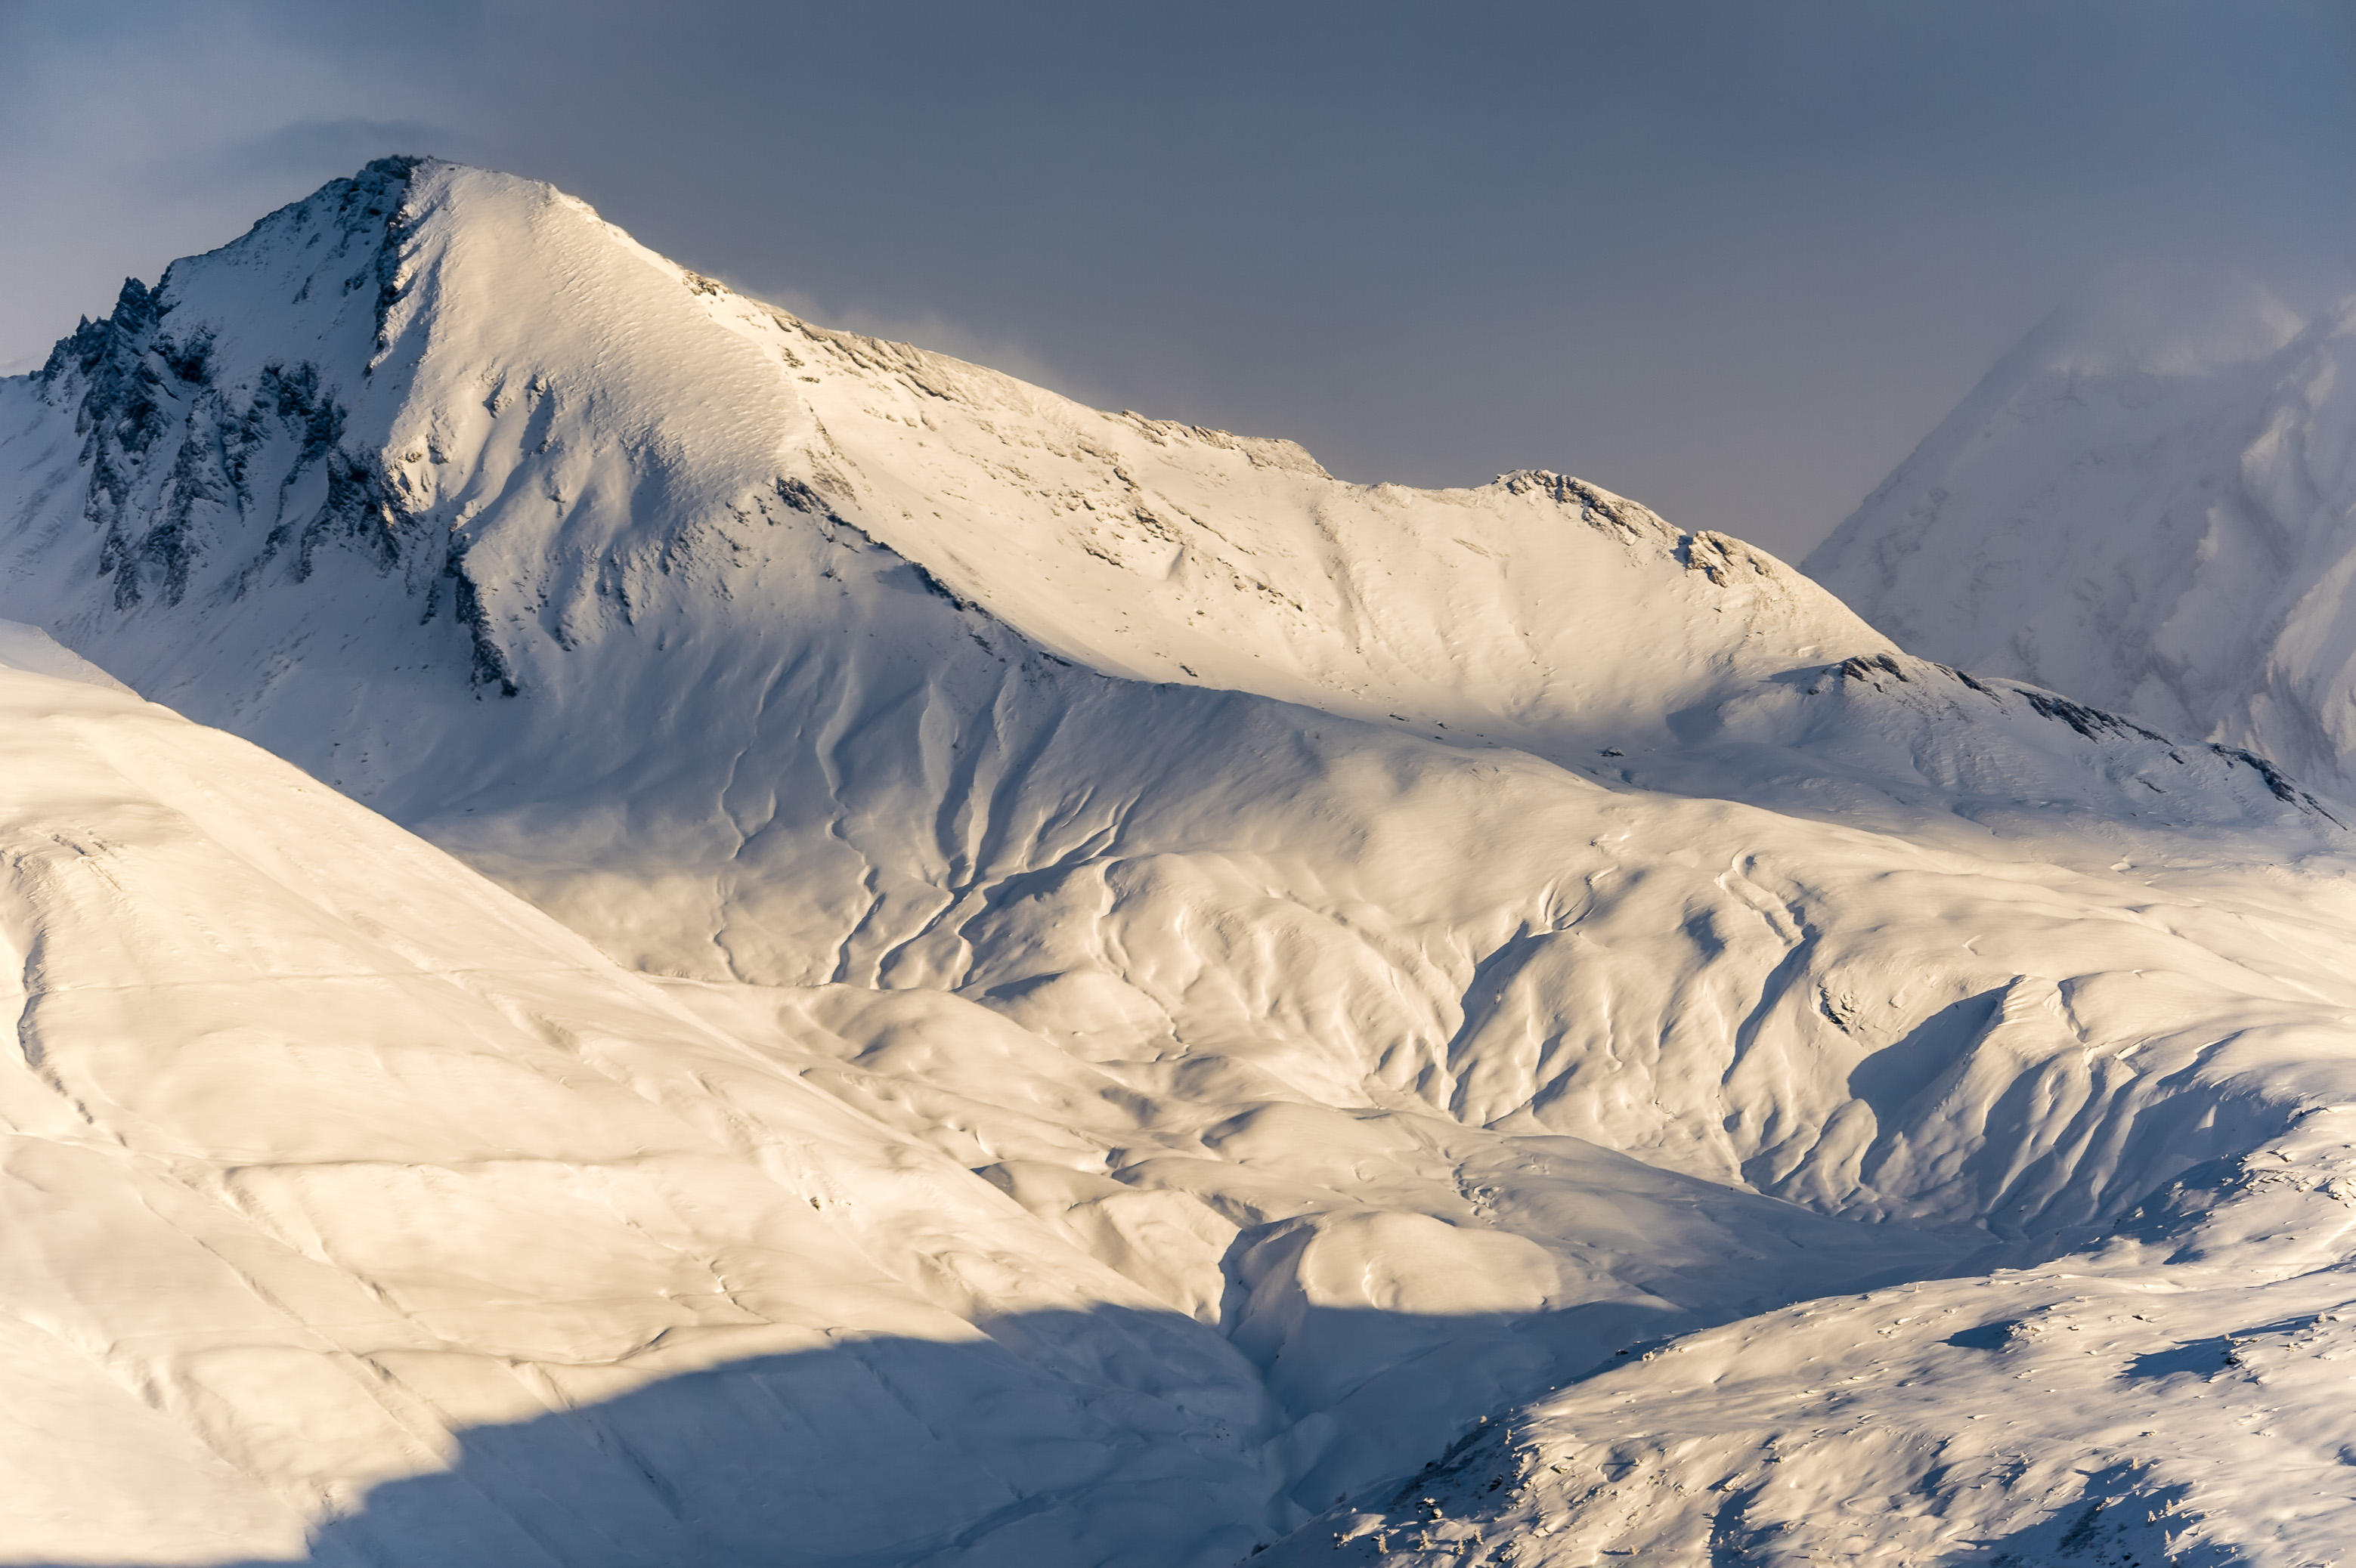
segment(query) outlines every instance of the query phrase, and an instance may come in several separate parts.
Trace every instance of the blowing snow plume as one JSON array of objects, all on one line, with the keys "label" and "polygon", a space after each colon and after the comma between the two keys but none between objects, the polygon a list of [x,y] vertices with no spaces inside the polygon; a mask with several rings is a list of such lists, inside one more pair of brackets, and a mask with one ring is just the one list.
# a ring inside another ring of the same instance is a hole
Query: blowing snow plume
[{"label": "blowing snow plume", "polygon": [[[2274,1551],[2233,1509],[2239,1448],[2136,1435],[2143,1382],[2072,1363],[2073,1409],[2114,1412],[2101,1479],[2032,1377],[1908,1403],[1907,1455],[2014,1426],[2020,1467],[1859,1466],[1804,1392],[1916,1387],[1876,1323],[1794,1304],[1936,1279],[1989,1313],[2045,1311],[2056,1271],[2203,1305],[2106,1328],[2120,1364],[2275,1322],[2283,1281],[2317,1314],[2340,1275],[2338,1105],[2355,1104],[2356,898],[2341,813],[2265,757],[1908,654],[1782,562],[1550,473],[1440,493],[1338,483],[1296,445],[1093,411],[969,364],[804,323],[659,259],[549,187],[434,162],[386,161],[171,269],[0,391],[0,607],[189,719],[235,732],[327,784],[118,694],[20,676],[26,777],[14,885],[105,887],[26,926],[22,1144],[61,1241],[0,1285],[41,1348],[13,1464],[97,1454],[15,1552],[27,1561],[493,1563],[1229,1563],[1263,1542],[1408,1553],[1472,1539],[1542,1562],[1708,1539],[1773,1563],[1778,1515],[1726,1502],[1771,1447],[1858,1485],[1857,1550],[1953,1551],[2167,1490],[2174,1541]],[[1401,1488],[1451,1451],[1513,1476],[1546,1413],[1592,1397],[1653,1433],[1700,1424],[1655,1491],[1497,1488],[1430,1506]],[[116,1280],[194,1248],[286,1346],[243,1375],[218,1370],[258,1331]],[[1730,1344],[1766,1403],[1737,1409],[1667,1376]],[[412,1002],[329,1003],[354,970],[401,974]],[[2266,1397],[2298,1402],[2319,1435],[2336,1394],[2307,1377]],[[101,1385],[153,1439],[112,1445]],[[194,759],[109,737],[169,731]]]}]

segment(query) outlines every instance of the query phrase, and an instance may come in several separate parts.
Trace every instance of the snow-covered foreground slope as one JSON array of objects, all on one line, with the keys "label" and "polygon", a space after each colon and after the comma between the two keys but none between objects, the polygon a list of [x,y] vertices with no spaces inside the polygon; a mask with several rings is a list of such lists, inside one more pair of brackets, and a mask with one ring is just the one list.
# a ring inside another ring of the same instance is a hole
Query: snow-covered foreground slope
[{"label": "snow-covered foreground slope", "polygon": [[2356,799],[2356,301],[2305,325],[2254,293],[2216,301],[2147,282],[2094,310],[2063,314],[2030,336],[1806,562],[1808,570],[1891,636],[1926,656],[2045,685],[2164,728],[2261,752],[2337,798]]},{"label": "snow-covered foreground slope", "polygon": [[1269,1490],[1252,1447],[1274,1417],[1251,1368],[1216,1335],[1167,1310],[975,1177],[798,1081],[794,1061],[714,1030],[537,912],[275,759],[103,686],[23,670],[67,656],[12,628],[1,677],[6,937],[19,975],[17,1053],[0,1080],[5,1134],[0,1351],[0,1556],[9,1561],[187,1563],[298,1556],[316,1528],[322,1563],[771,1562],[767,1541],[789,1528],[809,1558],[914,1560],[961,1540],[989,1561],[1130,1552],[1140,1522],[1165,1515],[1181,1541],[1250,1538]]},{"label": "snow-covered foreground slope", "polygon": [[1615,1561],[1731,1563],[2335,1564],[2348,1560],[2356,1505],[2356,1288],[2347,1261],[2356,1221],[2356,1108],[2337,1106],[2252,1158],[2201,1173],[2118,1241],[2040,1268],[1826,1298],[1640,1352],[1619,1369],[1477,1430],[1388,1496],[1330,1510],[1258,1560],[1270,1565],[1497,1563],[1547,1568]]},{"label": "snow-covered foreground slope", "polygon": [[[2190,1169],[2242,1160],[2356,1094],[2356,890],[2345,828],[2271,763],[1908,656],[1780,562],[1555,475],[1438,494],[1336,483],[1295,447],[1090,411],[969,365],[803,325],[659,260],[547,187],[448,165],[384,163],[278,214],[67,339],[40,375],[0,383],[0,610],[37,621],[144,694],[260,742],[466,860],[590,940],[533,1001],[484,1004],[538,1050],[626,1053],[630,1083],[726,1149],[709,1179],[789,1191],[790,1234],[749,1200],[615,1198],[619,1227],[547,1221],[628,1323],[710,1295],[632,1263],[653,1235],[734,1285],[737,1250],[787,1261],[849,1245],[887,1283],[793,1319],[897,1362],[873,1373],[941,1446],[908,1448],[806,1358],[702,1334],[582,1339],[574,1360],[610,1369],[581,1428],[529,1419],[507,1370],[455,1360],[440,1437],[398,1463],[365,1435],[273,1524],[379,1562],[451,1562],[420,1522],[461,1493],[518,1527],[579,1512],[618,1543],[541,1547],[560,1562],[664,1561],[669,1528],[715,1531],[695,1561],[1222,1563],[1343,1498],[1384,1497],[1472,1424],[1658,1339],[1719,1324],[1783,1339],[1783,1304],[2094,1246]],[[354,1249],[430,1224],[491,1258],[440,1298],[453,1314],[604,1324],[530,1260],[530,1201],[422,1221],[403,1193],[319,1197]],[[549,1493],[532,1457],[584,1443],[647,1478]],[[842,1494],[829,1520],[888,1519],[898,1535],[778,1538],[774,1520]],[[591,1172],[626,1161],[588,1119],[535,1157]],[[859,1150],[825,1189],[778,1183],[806,1146]],[[604,1420],[694,1430],[743,1405],[703,1448],[606,1435]],[[209,1125],[182,1157],[243,1168],[230,1131]],[[464,876],[350,805],[321,800],[408,855]],[[316,1163],[358,1158],[361,1131],[322,1123]],[[454,912],[430,952],[495,951]],[[124,1037],[168,1058],[178,1038],[162,1015]],[[585,1503],[656,1497],[640,1523]],[[529,912],[467,880],[499,921]],[[205,1405],[241,1421],[252,1387]],[[234,1099],[242,1067],[200,1075]]]},{"label": "snow-covered foreground slope", "polygon": [[[1558,1137],[1500,1138],[1426,1111],[1333,1110],[1232,1086],[1232,1112],[1202,1127],[1205,1092],[1175,1097],[1177,1116],[985,1009],[936,993],[659,986],[617,969],[550,920],[275,759],[139,701],[28,629],[2,628],[6,935],[21,971],[17,1066],[5,1081],[7,1269],[0,1274],[6,1561],[184,1563],[307,1556],[321,1563],[1226,1562],[1299,1518],[1294,1494],[1344,1492],[1396,1468],[1430,1435],[1638,1336],[1952,1257],[1954,1248],[1841,1224]],[[1130,1185],[1080,1173],[1073,1154],[1117,1138],[1154,1174]],[[1229,1216],[1248,1203],[1287,1217],[1244,1238]],[[980,1176],[966,1168],[977,1136],[1001,1146]]]},{"label": "snow-covered foreground slope", "polygon": [[[1005,1094],[1005,1059],[1055,1058],[1069,1107],[1048,1135],[1074,1142],[1140,1109],[1043,1041],[970,1005],[821,988],[793,993],[790,1033],[727,999],[692,1009],[434,850],[254,749],[137,701],[27,629],[9,629],[0,688],[6,760],[6,934],[21,972],[18,1063],[7,1079],[2,1552],[8,1561],[194,1562],[297,1555],[313,1531],[316,1561],[472,1563],[695,1561],[1226,1562],[1291,1519],[1284,1492],[1322,1457],[1318,1485],[1344,1488],[1400,1462],[1378,1432],[1335,1443],[1336,1414],[1459,1422],[1566,1356],[1584,1362],[1643,1327],[1714,1317],[1796,1289],[1826,1265],[1859,1277],[1940,1255],[1558,1138],[1502,1147],[1443,1120],[1253,1104],[1203,1139],[1158,1131],[1171,1162],[1242,1162],[1241,1182],[1301,1201],[1336,1158],[1389,1177],[1393,1200],[1268,1234],[1244,1330],[1228,1336],[1171,1306],[1219,1221],[1194,1202],[1105,1183],[1037,1219],[1015,1200],[1070,1168],[1009,1165],[982,1178],[842,1103],[872,1092],[893,1051],[954,1051],[954,1067],[910,1082]],[[1489,1200],[1555,1210],[1546,1240],[1587,1264],[1572,1271],[1505,1228],[1463,1233],[1417,1211],[1471,1178],[1490,1171]],[[1150,1290],[1088,1255],[1101,1235],[1129,1238]],[[1601,1309],[1525,1323],[1537,1307],[1602,1297]],[[982,1118],[899,1109],[922,1133]],[[1376,1373],[1419,1355],[1416,1375],[1387,1392]]]}]

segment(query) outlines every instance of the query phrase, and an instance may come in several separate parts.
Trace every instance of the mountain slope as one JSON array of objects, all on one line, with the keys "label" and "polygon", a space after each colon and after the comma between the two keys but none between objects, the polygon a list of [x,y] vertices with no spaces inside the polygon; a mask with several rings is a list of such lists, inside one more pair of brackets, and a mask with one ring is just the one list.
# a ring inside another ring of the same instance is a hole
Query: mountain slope
[{"label": "mountain slope", "polygon": [[2340,1561],[2350,1536],[2347,1413],[2355,1338],[2345,1258],[2356,1192],[2356,1143],[2346,1106],[2320,1112],[2264,1154],[2190,1178],[2127,1235],[2047,1267],[1825,1299],[1660,1348],[1473,1435],[1391,1495],[1330,1510],[1264,1556],[1268,1563],[1428,1564],[1500,1560],[1550,1568],[1611,1559],[1776,1564],[1830,1562],[2305,1564]]},{"label": "mountain slope", "polygon": [[[67,657],[16,628],[0,677],[7,759],[5,933],[16,962],[19,1055],[5,1074],[6,1473],[0,1548],[11,1560],[186,1562],[294,1554],[322,1520],[354,1512],[322,1560],[473,1563],[764,1559],[762,1521],[861,1487],[909,1497],[859,1525],[860,1550],[910,1557],[1051,1519],[1073,1542],[1129,1541],[1136,1512],[1088,1498],[1149,1483],[1245,1542],[1267,1489],[1245,1441],[1269,1415],[1252,1370],[1227,1346],[1087,1257],[978,1179],[800,1083],[791,1062],[715,1032],[527,906],[276,760],[97,684],[27,671]],[[369,1509],[368,1489],[450,1464],[462,1430],[535,1418],[559,1431],[413,1518]],[[688,1388],[660,1409],[612,1402],[650,1386]],[[914,1384],[903,1344],[940,1348]]]},{"label": "mountain slope", "polygon": [[[1503,1140],[1442,1120],[1248,1099],[1209,1128],[1141,1125],[1141,1099],[984,1009],[941,996],[656,986],[616,969],[553,923],[280,762],[139,701],[28,629],[5,627],[6,936],[18,958],[21,1060],[6,1079],[5,1475],[0,1549],[16,1561],[205,1562],[230,1556],[403,1563],[1226,1562],[1300,1517],[1286,1493],[1363,1486],[1440,1431],[1633,1334],[1717,1319],[1837,1275],[1863,1278],[1949,1254],[1647,1168],[1568,1137]],[[1235,1182],[1281,1220],[1248,1237],[1177,1179],[1132,1187],[1075,1171],[1070,1156],[1096,1136]],[[1065,1094],[1024,1132],[991,1104],[1048,1077]],[[1461,1228],[1425,1211],[1476,1182],[1499,1223]],[[1234,1251],[1248,1300],[1222,1304],[1221,1256]],[[978,1134],[1005,1146],[980,1177],[960,1159]],[[918,1072],[887,1058],[946,1046],[956,1059]],[[1207,1297],[1184,1313],[1189,1267],[1209,1269]],[[783,994],[797,1010],[787,1029],[758,1006]],[[1108,1240],[1139,1283],[1090,1256]]]},{"label": "mountain slope", "polygon": [[[1372,1084],[1487,1124],[1558,1100],[1551,1124],[1724,1179],[1755,1162],[1811,1191],[1831,1115],[1857,1097],[1811,1071],[1769,1072],[1753,1104],[1715,1068],[1605,1113],[1563,1094],[1580,1052],[1530,1049],[1588,1033],[1558,982],[1494,1052],[1481,1039],[1475,971],[1519,973],[1571,927],[1598,941],[1623,900],[1640,948],[1683,930],[1669,973],[1748,970],[1745,1051],[1854,1053],[1818,965],[1848,918],[1743,870],[1769,853],[1837,864],[1843,840],[1810,827],[1582,784],[1688,779],[1922,834],[1974,795],[2100,818],[2094,866],[2119,858],[2121,805],[2305,848],[2339,832],[2264,768],[1898,657],[1814,585],[1732,541],[1686,534],[1577,482],[1529,477],[1440,496],[1336,485],[1293,450],[1100,416],[984,371],[809,330],[660,261],[547,187],[470,170],[390,163],[286,211],[68,341],[42,377],[12,389],[31,421],[9,443],[33,481],[14,536],[13,592],[143,688],[247,732],[455,848],[635,965],[702,978],[947,988],[1122,1061],[1214,1051],[1320,1103],[1353,1103]],[[1082,479],[1102,470],[1126,487],[1126,527],[1168,513],[1176,553],[1248,555],[1251,567],[1134,584]],[[1938,976],[1891,1036],[2037,968],[2025,962]],[[1118,677],[1200,649],[1220,643],[1237,690]],[[1663,1041],[1691,1027],[1678,983],[1638,987]],[[1638,870],[1676,890],[1639,897],[1601,888]],[[1663,1048],[1612,1038],[1606,1058],[1644,1063]],[[1678,871],[1654,847],[1718,843]],[[1959,824],[1944,841],[2009,857]],[[1895,928],[1879,913],[1856,923],[1869,947]],[[1864,864],[1920,852],[1869,842]]]},{"label": "mountain slope", "polygon": [[2356,416],[2348,392],[2356,315],[2346,305],[2294,332],[2280,307],[2244,295],[2217,303],[2156,292],[2132,326],[2104,313],[2061,316],[2031,335],[1807,561],[1808,570],[1890,635],[1926,655],[2049,686],[2154,725],[2260,752],[2343,800],[2356,795],[2356,623],[2347,612],[2351,509],[2356,509]]},{"label": "mountain slope", "polygon": [[[2345,828],[2272,763],[1903,654],[1811,581],[1746,547],[1549,474],[1437,494],[1338,484],[1293,446],[1093,411],[972,366],[808,325],[663,261],[545,186],[399,159],[336,183],[76,331],[39,375],[0,384],[0,600],[143,692],[258,741],[455,853],[638,971],[631,995],[759,1060],[1030,1228],[999,1251],[1067,1295],[1000,1305],[996,1272],[909,1221],[862,1243],[936,1309],[1092,1388],[1189,1477],[1191,1534],[1101,1472],[1030,1488],[1076,1562],[1109,1540],[1206,1563],[1417,1467],[1476,1419],[1611,1361],[1616,1349],[1833,1291],[2060,1253],[2108,1234],[2191,1168],[2247,1157],[2319,1104],[2356,1101],[2343,1021],[2356,1009],[2356,911]],[[943,1502],[942,1560],[1048,1545],[969,1532],[996,1505]],[[1097,1302],[1143,1314],[1171,1347],[1131,1357]],[[426,1561],[391,1522],[370,1551]]]}]

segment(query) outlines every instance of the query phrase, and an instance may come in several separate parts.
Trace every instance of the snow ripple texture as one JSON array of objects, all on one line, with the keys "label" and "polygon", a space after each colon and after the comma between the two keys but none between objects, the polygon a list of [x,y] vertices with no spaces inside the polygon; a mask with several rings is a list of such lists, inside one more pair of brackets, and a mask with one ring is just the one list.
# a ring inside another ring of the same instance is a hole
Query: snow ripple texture
[{"label": "snow ripple texture", "polygon": [[1608,1551],[1754,1563],[2151,1552],[2297,1564],[2352,1532],[2338,1356],[2356,1060],[2356,900],[2344,812],[2264,752],[1909,655],[1809,580],[1752,549],[1550,473],[1443,493],[1337,483],[1295,445],[1090,410],[971,365],[806,324],[660,259],[546,186],[407,158],[377,164],[123,297],[0,393],[0,603],[10,792],[0,805],[22,1047],[6,1077],[1,1556],[26,1563],[1226,1564],[1246,1556],[1583,1563]]}]

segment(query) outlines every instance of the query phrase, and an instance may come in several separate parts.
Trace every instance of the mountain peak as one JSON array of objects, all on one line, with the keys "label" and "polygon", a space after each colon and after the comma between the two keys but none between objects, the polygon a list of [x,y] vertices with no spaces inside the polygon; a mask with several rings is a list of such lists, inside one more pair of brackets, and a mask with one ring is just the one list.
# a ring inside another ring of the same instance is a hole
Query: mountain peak
[{"label": "mountain peak", "polygon": [[1808,569],[1890,635],[1933,656],[2048,686],[2177,731],[2265,753],[2342,799],[2356,792],[2356,729],[2349,719],[2356,676],[2343,585],[2351,568],[2345,522],[2356,496],[2356,407],[2350,404],[2356,299],[2303,327],[2281,304],[2244,283],[2178,276],[2126,290],[2033,333],[1807,560]]}]

